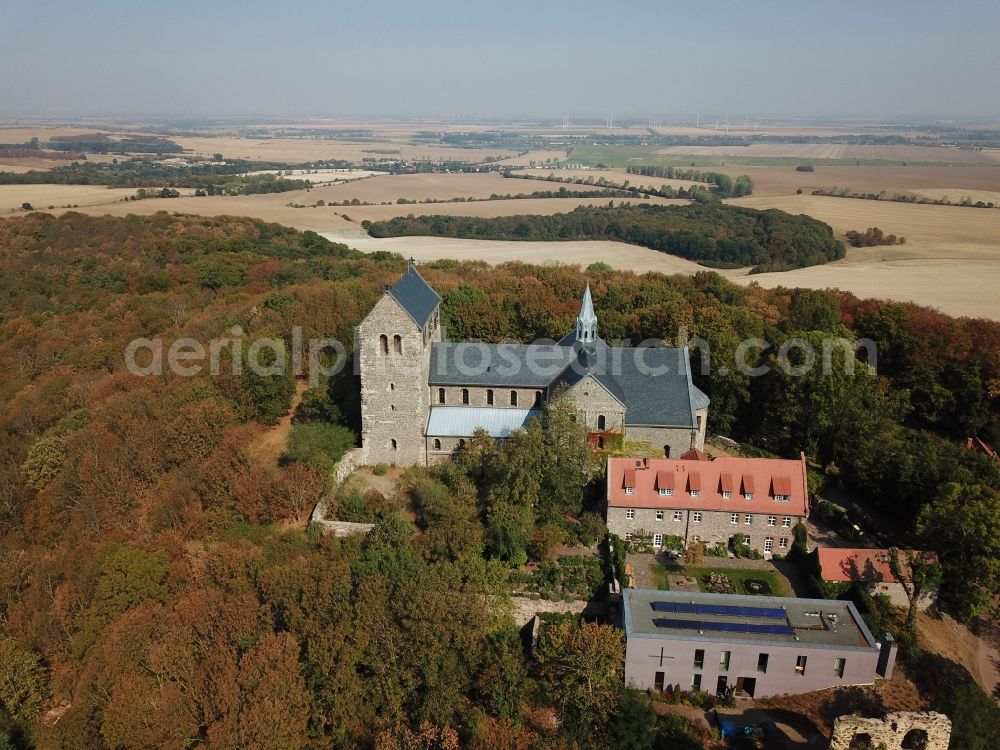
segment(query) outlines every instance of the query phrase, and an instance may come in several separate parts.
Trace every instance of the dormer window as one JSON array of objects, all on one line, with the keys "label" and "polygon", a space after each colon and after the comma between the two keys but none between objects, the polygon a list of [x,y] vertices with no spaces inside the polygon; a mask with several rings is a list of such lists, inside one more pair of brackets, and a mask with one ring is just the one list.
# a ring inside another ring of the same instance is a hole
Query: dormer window
[{"label": "dormer window", "polygon": [[773,500],[781,502],[784,501],[789,501],[789,496],[785,495],[775,495]]},{"label": "dormer window", "polygon": [[660,487],[658,491],[660,496],[672,496],[673,490],[669,488]]},{"label": "dormer window", "polygon": [[700,491],[696,489],[691,489],[690,493],[691,497],[698,497],[700,493]]},{"label": "dormer window", "polygon": [[749,501],[753,499],[753,493],[751,492],[747,492],[744,496],[747,501]]},{"label": "dormer window", "polygon": [[722,498],[725,499],[730,499],[731,497],[731,492],[726,491],[722,491]]},{"label": "dormer window", "polygon": [[626,486],[625,489],[625,494],[628,495],[632,495],[634,491],[634,488],[630,486]]}]

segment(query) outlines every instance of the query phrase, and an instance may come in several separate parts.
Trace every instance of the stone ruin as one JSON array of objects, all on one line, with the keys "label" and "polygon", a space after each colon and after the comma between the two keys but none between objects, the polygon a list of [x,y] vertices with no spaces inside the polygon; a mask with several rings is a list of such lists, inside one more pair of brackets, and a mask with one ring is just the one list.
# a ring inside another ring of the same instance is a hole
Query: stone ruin
[{"label": "stone ruin", "polygon": [[884,745],[887,750],[948,750],[951,733],[951,721],[947,716],[934,712],[900,712],[889,714],[883,719],[862,717],[851,715],[836,718],[830,744],[830,750],[866,750]]}]

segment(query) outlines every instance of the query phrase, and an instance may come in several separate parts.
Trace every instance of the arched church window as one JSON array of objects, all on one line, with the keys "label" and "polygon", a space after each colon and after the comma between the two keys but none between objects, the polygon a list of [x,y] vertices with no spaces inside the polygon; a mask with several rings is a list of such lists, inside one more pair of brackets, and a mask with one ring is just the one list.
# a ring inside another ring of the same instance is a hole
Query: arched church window
[{"label": "arched church window", "polygon": [[468,406],[469,402],[469,390],[463,388],[461,393],[462,397],[462,403]]},{"label": "arched church window", "polygon": [[487,389],[486,394],[486,399],[487,405],[494,406],[494,393],[493,389]]},{"label": "arched church window", "polygon": [[436,438],[435,438],[433,442],[433,446],[435,450],[440,450],[441,448],[441,440]]},{"label": "arched church window", "polygon": [[599,415],[597,422],[598,430],[603,431],[606,429],[606,419],[605,415]]},{"label": "arched church window", "polygon": [[444,388],[438,388],[438,404],[446,404],[446,394]]},{"label": "arched church window", "polygon": [[510,406],[517,406],[518,402],[517,391],[511,389],[510,394]]},{"label": "arched church window", "polygon": [[395,439],[391,439],[390,442],[390,446],[392,450],[397,450],[397,442]]},{"label": "arched church window", "polygon": [[382,354],[388,354],[388,338],[385,334],[379,336],[380,346],[380,350]]},{"label": "arched church window", "polygon": [[394,335],[393,340],[393,347],[394,353],[398,354],[402,354],[402,340],[400,335]]}]

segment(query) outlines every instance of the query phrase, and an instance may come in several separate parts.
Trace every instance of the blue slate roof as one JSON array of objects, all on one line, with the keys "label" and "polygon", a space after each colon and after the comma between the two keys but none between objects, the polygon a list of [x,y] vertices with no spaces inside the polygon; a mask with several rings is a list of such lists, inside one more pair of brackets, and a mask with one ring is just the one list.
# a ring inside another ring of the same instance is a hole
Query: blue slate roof
[{"label": "blue slate roof", "polygon": [[423,328],[435,309],[441,302],[441,298],[437,293],[423,278],[414,266],[410,265],[407,271],[395,285],[386,291],[405,310],[414,321],[418,327]]},{"label": "blue slate roof", "polygon": [[509,437],[513,432],[527,424],[529,420],[541,416],[541,410],[535,409],[496,407],[434,406],[430,410],[425,434],[432,437],[472,437],[478,428],[485,429],[492,437],[501,438]]},{"label": "blue slate roof", "polygon": [[695,410],[708,406],[708,397],[692,384],[687,350],[683,348],[633,348],[611,347],[599,339],[591,345],[536,344],[532,345],[441,342],[432,344],[429,384],[433,386],[472,386],[506,388],[543,388],[549,391],[560,385],[572,386],[589,374],[626,407],[626,426],[651,426],[694,427],[696,423]]}]

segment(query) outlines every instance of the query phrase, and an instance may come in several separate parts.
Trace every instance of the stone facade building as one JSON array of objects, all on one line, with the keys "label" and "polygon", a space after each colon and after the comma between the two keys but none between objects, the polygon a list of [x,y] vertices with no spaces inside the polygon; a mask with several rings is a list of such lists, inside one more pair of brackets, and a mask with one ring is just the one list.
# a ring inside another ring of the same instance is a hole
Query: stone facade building
[{"label": "stone facade building", "polygon": [[668,456],[703,448],[710,400],[693,385],[687,348],[634,348],[610,346],[600,338],[590,288],[585,291],[575,330],[557,342],[532,344],[461,342],[444,342],[439,309],[441,299],[411,263],[407,273],[385,293],[356,329],[356,360],[361,380],[362,446],[365,463],[427,464],[454,454],[480,429],[501,440],[540,414],[543,403],[557,393],[570,400],[588,427],[588,439],[599,449],[613,436],[624,436],[652,452]]},{"label": "stone facade building", "polygon": [[712,693],[752,697],[802,693],[832,687],[869,684],[892,676],[898,646],[887,633],[877,642],[851,601],[842,601],[628,589],[623,593],[623,614],[626,643],[625,683],[640,690],[664,690],[671,687]]},{"label": "stone facade building", "polygon": [[[912,591],[908,559],[918,556],[931,564],[938,561],[935,553],[926,551],[898,550],[902,579],[893,572],[891,550],[885,549],[817,547],[817,553],[821,580],[830,583],[849,583],[856,582],[862,584],[869,593],[886,595],[894,606],[908,607]],[[917,608],[923,612],[936,600],[937,592],[936,586],[933,590],[923,591],[917,602]]]},{"label": "stone facade building", "polygon": [[731,547],[737,534],[762,555],[787,554],[792,544],[794,527],[809,515],[807,475],[804,455],[798,460],[719,457],[710,459],[696,450],[678,459],[609,458],[607,470],[606,518],[609,531],[625,539],[641,532],[652,536],[653,548],[664,547],[668,536],[681,537],[685,546],[695,543]]}]

